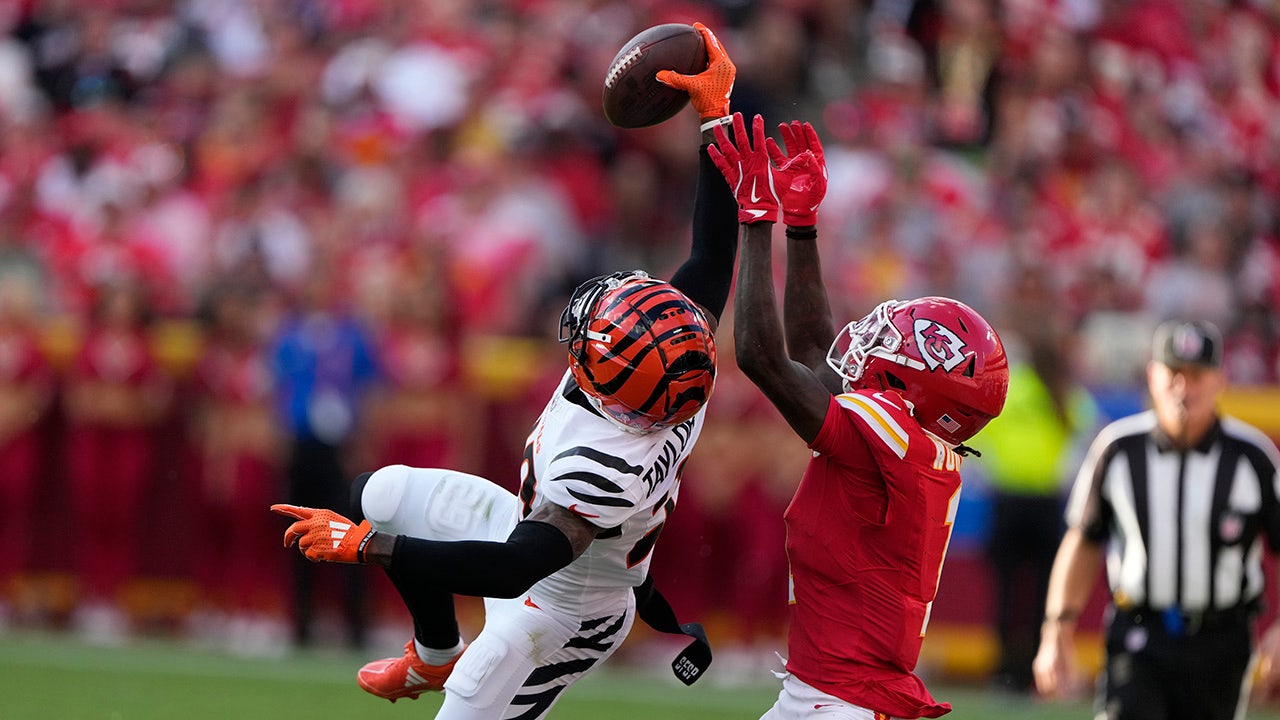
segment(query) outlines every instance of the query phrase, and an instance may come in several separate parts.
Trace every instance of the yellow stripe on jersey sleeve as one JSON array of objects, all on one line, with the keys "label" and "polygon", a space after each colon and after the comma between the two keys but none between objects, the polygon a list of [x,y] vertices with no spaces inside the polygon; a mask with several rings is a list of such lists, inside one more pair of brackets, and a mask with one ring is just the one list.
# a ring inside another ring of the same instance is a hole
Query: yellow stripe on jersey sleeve
[{"label": "yellow stripe on jersey sleeve", "polygon": [[843,394],[835,398],[840,405],[851,410],[861,417],[880,440],[900,458],[905,458],[908,446],[908,436],[906,432],[886,410],[873,400],[865,396],[856,394]]}]

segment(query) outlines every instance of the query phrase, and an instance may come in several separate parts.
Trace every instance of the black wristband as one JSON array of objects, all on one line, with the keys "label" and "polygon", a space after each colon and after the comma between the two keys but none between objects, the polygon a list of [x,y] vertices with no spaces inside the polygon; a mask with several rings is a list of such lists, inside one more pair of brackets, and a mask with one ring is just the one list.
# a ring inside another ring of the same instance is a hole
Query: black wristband
[{"label": "black wristband", "polygon": [[816,226],[798,227],[786,226],[785,234],[788,239],[803,240],[815,240],[818,234]]},{"label": "black wristband", "polygon": [[366,554],[366,548],[369,543],[377,533],[377,531],[370,531],[361,541],[358,546],[356,555],[358,562],[362,564],[367,563]]}]

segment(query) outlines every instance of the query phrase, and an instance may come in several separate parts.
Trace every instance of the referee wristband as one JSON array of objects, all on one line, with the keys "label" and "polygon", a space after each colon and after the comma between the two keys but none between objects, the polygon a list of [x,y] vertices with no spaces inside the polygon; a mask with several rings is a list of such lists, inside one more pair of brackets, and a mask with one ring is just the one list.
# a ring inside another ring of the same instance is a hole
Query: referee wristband
[{"label": "referee wristband", "polygon": [[716,126],[721,126],[730,124],[732,121],[732,115],[726,115],[726,116],[709,120],[702,123],[700,127],[702,132],[706,132],[711,130]]}]

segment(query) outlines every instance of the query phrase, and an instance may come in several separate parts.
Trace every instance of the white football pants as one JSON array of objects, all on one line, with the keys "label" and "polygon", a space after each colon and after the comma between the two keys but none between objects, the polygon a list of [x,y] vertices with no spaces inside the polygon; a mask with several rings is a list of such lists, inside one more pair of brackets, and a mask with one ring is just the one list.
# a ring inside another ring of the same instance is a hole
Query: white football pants
[{"label": "white football pants", "polygon": [[783,687],[774,706],[763,715],[760,720],[894,720],[884,715],[863,707],[855,705],[814,688],[788,673],[784,676]]},{"label": "white football pants", "polygon": [[[436,720],[535,720],[546,717],[564,690],[614,653],[628,634],[635,617],[634,594],[629,590],[613,590],[593,598],[590,607],[558,607],[538,597],[537,586],[525,596],[513,599],[485,599],[485,627],[468,646],[445,685],[445,699]],[[375,530],[439,541],[474,540],[505,541],[519,518],[519,501],[514,495],[485,478],[443,469],[420,469],[396,464],[379,469],[369,479],[360,498],[364,514]]]}]

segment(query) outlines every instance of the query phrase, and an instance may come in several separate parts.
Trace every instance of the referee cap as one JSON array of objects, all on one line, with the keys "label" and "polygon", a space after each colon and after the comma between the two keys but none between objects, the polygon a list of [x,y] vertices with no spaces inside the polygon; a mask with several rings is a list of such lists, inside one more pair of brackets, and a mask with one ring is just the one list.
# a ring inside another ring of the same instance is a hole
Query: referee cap
[{"label": "referee cap", "polygon": [[1159,325],[1155,332],[1153,344],[1153,360],[1171,367],[1180,367],[1193,365],[1216,369],[1222,366],[1223,339],[1220,332],[1214,324],[1206,321],[1169,321]]}]

